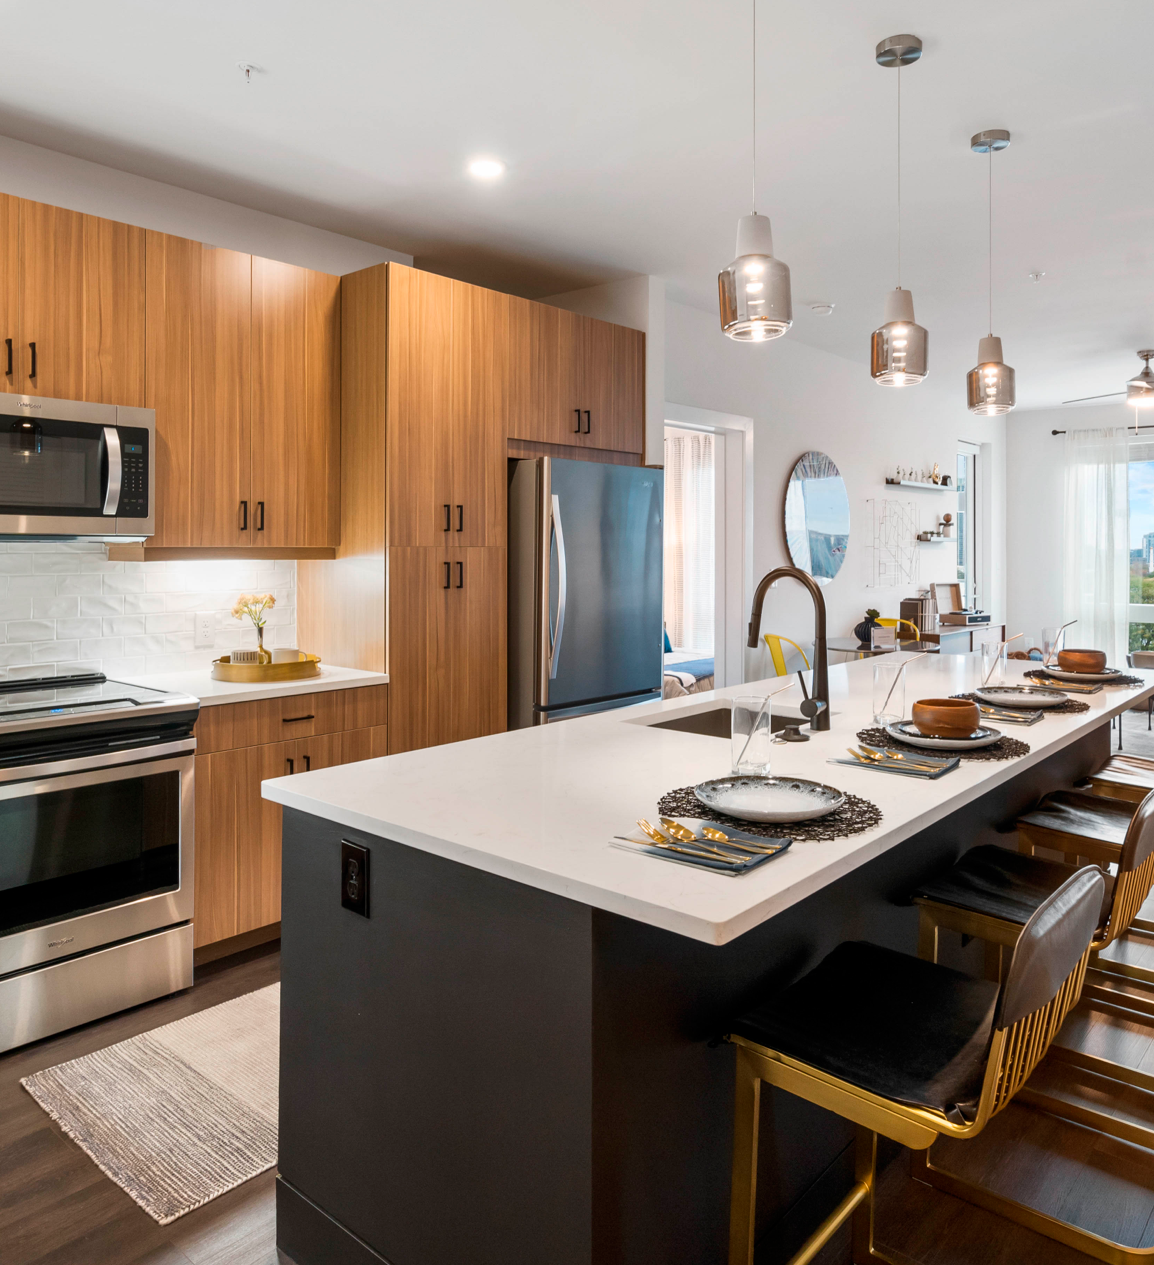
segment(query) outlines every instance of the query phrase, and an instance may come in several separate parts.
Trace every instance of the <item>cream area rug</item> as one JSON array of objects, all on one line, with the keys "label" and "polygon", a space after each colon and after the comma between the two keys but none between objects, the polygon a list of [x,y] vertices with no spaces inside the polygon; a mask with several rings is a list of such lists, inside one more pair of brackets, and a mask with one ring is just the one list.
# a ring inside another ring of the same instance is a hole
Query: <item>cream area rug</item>
[{"label": "cream area rug", "polygon": [[277,1162],[279,984],[261,989],[69,1062],[36,1073],[21,1082],[37,1102],[116,1184],[163,1226],[260,1173]]}]

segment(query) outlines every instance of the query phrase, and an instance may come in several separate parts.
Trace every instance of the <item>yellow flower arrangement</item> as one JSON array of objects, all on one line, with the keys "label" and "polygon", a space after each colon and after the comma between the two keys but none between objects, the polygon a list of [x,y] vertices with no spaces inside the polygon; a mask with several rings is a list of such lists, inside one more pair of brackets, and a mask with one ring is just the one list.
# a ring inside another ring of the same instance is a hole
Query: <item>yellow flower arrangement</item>
[{"label": "yellow flower arrangement", "polygon": [[241,620],[246,617],[251,619],[259,634],[265,623],[265,612],[275,606],[275,596],[269,592],[264,594],[241,594],[235,602],[231,612],[233,619]]}]

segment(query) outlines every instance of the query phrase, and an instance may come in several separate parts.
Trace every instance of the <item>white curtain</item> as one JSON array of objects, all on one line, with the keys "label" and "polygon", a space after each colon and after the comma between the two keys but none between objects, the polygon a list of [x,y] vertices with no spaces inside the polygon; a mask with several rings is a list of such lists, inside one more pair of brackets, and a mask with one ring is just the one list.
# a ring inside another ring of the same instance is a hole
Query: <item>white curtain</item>
[{"label": "white curtain", "polygon": [[1128,523],[1128,445],[1126,428],[1068,430],[1066,438],[1064,541],[1064,622],[1075,618],[1079,622],[1067,631],[1065,645],[1105,650],[1110,665],[1124,667],[1128,644],[1129,558]]},{"label": "white curtain", "polygon": [[705,432],[667,431],[665,444],[664,593],[665,622],[672,646],[678,649],[693,649],[711,656],[714,648],[715,551],[714,490],[714,435]]}]

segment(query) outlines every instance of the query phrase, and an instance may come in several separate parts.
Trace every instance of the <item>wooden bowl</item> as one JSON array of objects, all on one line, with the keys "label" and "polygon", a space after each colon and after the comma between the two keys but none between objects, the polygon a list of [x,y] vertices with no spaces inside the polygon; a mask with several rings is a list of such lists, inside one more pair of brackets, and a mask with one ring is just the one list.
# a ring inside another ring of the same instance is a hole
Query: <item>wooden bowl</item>
[{"label": "wooden bowl", "polygon": [[1059,670],[1073,672],[1101,673],[1105,668],[1107,661],[1107,655],[1102,651],[1090,649],[1065,649],[1058,652],[1057,658]]},{"label": "wooden bowl", "polygon": [[920,700],[914,703],[912,709],[912,722],[925,737],[954,738],[965,738],[980,727],[980,712],[978,703],[963,699],[942,698]]}]

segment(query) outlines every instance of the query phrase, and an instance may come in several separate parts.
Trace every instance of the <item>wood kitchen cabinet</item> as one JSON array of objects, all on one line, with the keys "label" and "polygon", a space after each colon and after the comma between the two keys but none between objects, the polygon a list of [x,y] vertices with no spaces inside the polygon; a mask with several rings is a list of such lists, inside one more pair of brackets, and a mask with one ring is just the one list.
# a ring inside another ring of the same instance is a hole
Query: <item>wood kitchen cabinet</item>
[{"label": "wood kitchen cabinet", "polygon": [[145,395],[145,230],[136,227],[4,194],[0,201],[0,389],[8,392],[142,407]]},{"label": "wood kitchen cabinet", "polygon": [[387,754],[387,685],[323,692],[203,708],[197,723],[194,941],[197,948],[275,924],[280,918],[280,865],[281,807],[261,799],[260,782],[268,779]]},{"label": "wood kitchen cabinet", "polygon": [[145,548],[335,548],[339,537],[339,278],[154,232],[147,233],[147,405],[157,410],[157,531]]}]

